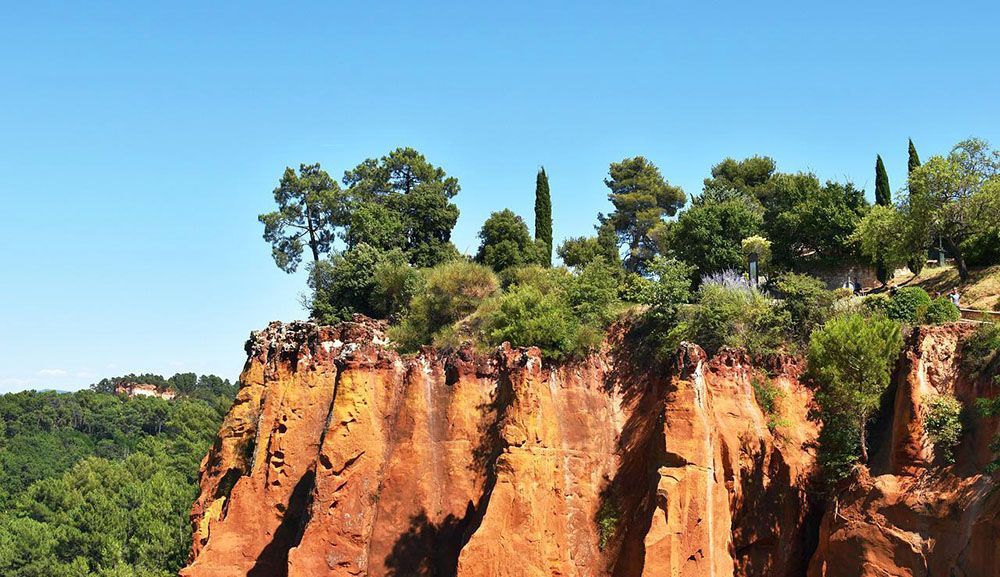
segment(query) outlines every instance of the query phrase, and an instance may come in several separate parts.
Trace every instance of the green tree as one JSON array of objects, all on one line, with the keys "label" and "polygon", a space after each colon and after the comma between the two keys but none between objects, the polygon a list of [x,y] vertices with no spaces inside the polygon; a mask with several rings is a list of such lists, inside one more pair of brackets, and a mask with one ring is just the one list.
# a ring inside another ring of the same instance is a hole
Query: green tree
[{"label": "green tree", "polygon": [[362,243],[317,264],[311,269],[308,283],[313,292],[306,304],[311,311],[311,318],[325,324],[334,324],[351,318],[356,312],[375,318],[385,318],[394,312],[398,312],[399,304],[378,300],[379,295],[392,301],[397,292],[378,293],[376,281],[384,276],[379,274],[380,267],[409,267],[404,254],[399,250],[384,252],[366,244]]},{"label": "green tree", "polygon": [[666,232],[661,238],[661,252],[668,254],[697,268],[699,276],[729,270],[743,270],[742,240],[758,233],[763,222],[763,215],[759,204],[751,198],[742,197],[719,202],[697,202],[680,214],[676,222],[667,227]]},{"label": "green tree", "polygon": [[909,223],[905,215],[894,206],[875,205],[859,222],[852,236],[859,249],[860,253],[874,263],[878,263],[888,270],[893,270],[909,262],[913,257],[912,236]]},{"label": "green tree", "polygon": [[820,280],[805,274],[785,273],[778,278],[775,284],[777,294],[781,300],[781,306],[790,316],[790,334],[800,343],[807,341],[813,330],[825,323],[832,314],[835,297],[833,292],[826,289],[825,284]]},{"label": "green tree", "polygon": [[668,259],[658,255],[651,263],[650,268],[653,277],[653,281],[647,285],[641,296],[641,302],[648,306],[646,317],[659,325],[666,327],[672,327],[676,323],[681,306],[690,301],[691,295],[692,278],[696,271],[695,267],[674,259]]},{"label": "green tree", "polygon": [[[909,255],[906,262],[908,269],[915,275],[919,274],[923,269],[926,259],[925,249],[929,241],[927,237],[919,236],[920,232],[915,238],[911,239],[911,243],[917,247],[913,254]],[[912,139],[908,139],[908,179],[921,164],[917,151],[913,143]],[[907,221],[907,225],[911,224]]]},{"label": "green tree", "polygon": [[508,268],[539,262],[535,244],[532,240],[526,224],[522,218],[507,208],[501,211],[492,213],[483,225],[479,233],[481,242],[475,261],[486,265],[498,272]]},{"label": "green tree", "polygon": [[822,187],[814,174],[776,174],[757,192],[765,210],[763,229],[767,238],[771,240],[776,264],[795,269],[803,260],[837,261],[854,256],[857,249],[851,236],[859,222],[869,209],[862,190],[857,189],[850,183],[827,182]]},{"label": "green tree", "polygon": [[[367,159],[352,170],[345,172],[343,183],[346,189],[338,212],[353,216],[350,227],[343,235],[350,248],[362,243],[381,249],[398,248],[403,250],[411,264],[421,267],[433,266],[455,257],[458,253],[450,241],[452,230],[459,216],[459,210],[451,200],[461,190],[456,178],[447,176],[444,170],[429,163],[423,155],[411,148],[398,148],[378,159]],[[381,210],[370,207],[371,204],[380,205]]]},{"label": "green tree", "polygon": [[774,176],[776,168],[774,160],[765,156],[754,156],[738,161],[729,157],[711,168],[712,177],[704,179],[704,188],[700,199],[706,202],[721,202],[737,196],[757,197],[758,191]]},{"label": "green tree", "polygon": [[908,139],[908,175],[913,173],[918,168],[922,165],[918,154],[912,139]]},{"label": "green tree", "polygon": [[616,233],[619,245],[625,245],[627,252],[623,262],[627,270],[640,271],[656,252],[655,242],[651,233],[663,220],[665,216],[673,216],[686,202],[685,192],[679,187],[670,185],[663,177],[656,166],[643,157],[637,156],[610,165],[609,176],[604,182],[610,190],[609,198],[615,210],[607,216],[599,215],[602,224],[608,224]]},{"label": "green tree", "polygon": [[558,247],[557,253],[567,267],[581,268],[594,260],[600,259],[607,263],[617,266],[620,262],[615,232],[609,224],[598,226],[598,235],[590,237],[575,237],[567,239]]},{"label": "green tree", "polygon": [[820,460],[830,481],[834,482],[847,475],[856,461],[867,462],[868,452],[865,438],[868,420],[879,405],[881,397],[890,382],[891,371],[902,347],[902,336],[897,322],[881,317],[866,318],[857,314],[834,318],[812,333],[808,351],[806,376],[816,387],[816,398],[823,427],[820,437]]},{"label": "green tree", "polygon": [[892,203],[891,191],[888,177],[881,155],[877,155],[876,166],[875,204],[882,206],[890,206]]},{"label": "green tree", "polygon": [[308,165],[302,164],[297,174],[292,168],[286,168],[278,187],[274,189],[274,199],[278,206],[277,211],[259,215],[258,220],[264,224],[264,237],[272,246],[272,255],[277,266],[288,273],[294,272],[300,263],[304,247],[308,247],[314,263],[318,263],[322,255],[329,251],[335,237],[336,215],[339,193],[337,183],[317,164]]},{"label": "green tree", "polygon": [[991,230],[1000,219],[1000,151],[991,150],[987,141],[971,139],[958,143],[947,157],[935,156],[913,171],[909,179],[908,211],[917,239],[938,236],[954,260],[962,280],[967,280],[969,275],[961,244],[973,235]]},{"label": "green tree", "polygon": [[535,240],[540,243],[539,263],[544,266],[551,267],[552,263],[553,238],[552,223],[552,206],[548,178],[543,166],[539,171],[536,178],[535,201]]},{"label": "green tree", "polygon": [[[877,155],[875,171],[876,172],[875,201],[875,205],[887,207],[892,205],[891,192],[887,173],[881,156]],[[891,275],[889,266],[883,260],[879,259],[874,261],[876,268],[876,276],[883,286],[887,283]]]}]

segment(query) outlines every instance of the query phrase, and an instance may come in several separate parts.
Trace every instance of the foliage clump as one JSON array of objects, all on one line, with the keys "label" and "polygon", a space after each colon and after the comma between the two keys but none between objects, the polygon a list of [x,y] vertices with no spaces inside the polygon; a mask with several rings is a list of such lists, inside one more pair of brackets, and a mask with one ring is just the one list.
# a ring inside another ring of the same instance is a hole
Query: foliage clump
[{"label": "foliage clump", "polygon": [[921,323],[938,325],[958,321],[961,317],[961,312],[957,306],[946,297],[942,296],[935,299],[929,304],[918,310],[918,317]]},{"label": "foliage clump", "polygon": [[981,324],[965,341],[962,352],[962,359],[963,367],[970,373],[974,375],[982,375],[996,360],[1000,354],[1000,325],[992,324]]},{"label": "foliage clump", "polygon": [[621,512],[615,500],[611,497],[605,497],[596,515],[596,523],[598,528],[599,548],[603,551],[613,538],[616,533],[621,522]]},{"label": "foliage clump", "polygon": [[882,294],[869,296],[865,300],[865,306],[871,313],[884,316],[892,320],[909,324],[918,324],[921,320],[921,313],[929,308],[933,300],[923,288],[917,287],[906,287],[898,290],[892,297]]},{"label": "foliage clump", "polygon": [[767,419],[767,427],[772,434],[776,433],[780,427],[787,425],[787,421],[781,417],[781,402],[786,397],[786,392],[769,379],[753,378],[751,384],[757,404],[761,409]]},{"label": "foliage clump", "polygon": [[836,300],[834,293],[826,288],[823,282],[816,278],[805,274],[787,273],[779,276],[775,283],[775,293],[781,300],[781,307],[788,314],[791,336],[799,342],[805,343],[812,331],[827,321],[833,312],[833,307]]},{"label": "foliage clump", "polygon": [[857,461],[867,462],[866,426],[890,381],[891,371],[902,347],[902,338],[898,322],[882,317],[866,318],[856,313],[831,319],[811,335],[808,354],[806,377],[815,387],[818,411],[813,415],[824,423],[819,438],[819,460],[827,481],[833,483],[848,475]]},{"label": "foliage clump", "polygon": [[949,464],[954,462],[954,451],[960,440],[963,428],[960,416],[962,408],[961,404],[952,394],[930,396],[927,400],[927,410],[923,419],[923,427],[944,461]]},{"label": "foliage clump", "polygon": [[744,348],[749,354],[766,354],[779,351],[786,340],[785,335],[790,323],[790,315],[772,300],[755,288],[715,282],[706,282],[698,291],[696,306],[692,307],[685,321],[690,339],[702,346],[709,354],[713,354],[723,347]]},{"label": "foliage clump", "polygon": [[401,322],[390,330],[389,337],[400,344],[403,350],[414,351],[423,345],[431,344],[442,330],[474,313],[481,304],[499,291],[499,280],[491,269],[483,265],[461,260],[454,260],[427,270],[421,291],[413,297]]}]

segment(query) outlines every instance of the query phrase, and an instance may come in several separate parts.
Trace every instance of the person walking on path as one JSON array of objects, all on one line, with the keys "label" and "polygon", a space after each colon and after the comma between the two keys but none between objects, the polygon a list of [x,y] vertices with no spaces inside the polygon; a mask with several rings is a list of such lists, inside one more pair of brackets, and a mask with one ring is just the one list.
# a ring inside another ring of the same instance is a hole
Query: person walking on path
[{"label": "person walking on path", "polygon": [[953,304],[957,307],[960,305],[960,295],[957,288],[953,288],[949,294],[949,298]]}]

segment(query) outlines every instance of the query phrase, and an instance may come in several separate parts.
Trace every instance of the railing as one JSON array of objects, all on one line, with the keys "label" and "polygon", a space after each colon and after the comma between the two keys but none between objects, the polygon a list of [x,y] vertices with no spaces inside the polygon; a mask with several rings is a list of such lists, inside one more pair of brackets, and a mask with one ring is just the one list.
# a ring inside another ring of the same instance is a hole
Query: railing
[{"label": "railing", "polygon": [[960,308],[962,320],[980,323],[989,323],[1000,324],[1000,312],[989,311],[978,309]]}]

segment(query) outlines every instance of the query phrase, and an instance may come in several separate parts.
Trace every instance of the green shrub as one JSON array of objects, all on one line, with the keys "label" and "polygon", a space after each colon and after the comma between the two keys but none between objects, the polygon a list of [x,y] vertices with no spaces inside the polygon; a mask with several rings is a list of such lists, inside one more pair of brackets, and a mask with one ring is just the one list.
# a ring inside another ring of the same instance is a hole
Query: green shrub
[{"label": "green shrub", "polygon": [[787,273],[778,278],[775,287],[779,296],[782,300],[781,306],[789,314],[791,321],[790,328],[795,337],[804,342],[815,328],[825,323],[831,315],[836,298],[833,292],[826,289],[824,283],[818,279],[805,274]]},{"label": "green shrub", "polygon": [[599,538],[599,548],[603,551],[615,534],[621,521],[621,513],[617,504],[613,498],[607,497],[602,502],[596,516],[596,523],[598,528]]},{"label": "green shrub", "polygon": [[962,351],[962,364],[967,371],[975,375],[981,375],[994,361],[1000,353],[1000,325],[990,324],[981,324],[965,341]]},{"label": "green shrub", "polygon": [[954,449],[958,445],[963,429],[960,417],[962,407],[959,401],[952,395],[932,395],[927,400],[928,410],[924,416],[923,425],[928,436],[932,441],[946,463],[954,463]]},{"label": "green shrub", "polygon": [[323,324],[331,324],[350,319],[353,314],[359,313],[378,318],[386,318],[389,313],[405,305],[411,295],[403,294],[392,294],[376,291],[376,273],[380,267],[389,267],[398,272],[409,267],[404,254],[401,250],[384,251],[363,243],[342,253],[316,263],[311,267],[308,282],[313,293],[308,302],[312,317]]},{"label": "green shrub", "polygon": [[789,314],[755,289],[725,286],[713,283],[704,285],[699,291],[697,306],[693,307],[686,322],[692,339],[712,355],[724,346],[744,348],[749,354],[767,354],[779,350],[786,341],[786,336],[791,322]]},{"label": "green shrub", "polygon": [[651,261],[649,269],[653,276],[653,280],[645,285],[645,289],[639,297],[640,302],[648,306],[646,317],[656,323],[661,325],[670,326],[676,323],[678,311],[681,305],[689,301],[691,297],[691,278],[696,268],[674,259],[667,259],[658,256]]},{"label": "green shrub", "polygon": [[933,324],[938,325],[946,323],[958,321],[961,317],[961,312],[958,307],[951,302],[948,298],[943,296],[935,299],[927,306],[918,311],[918,315],[919,319],[922,324]]},{"label": "green shrub", "polygon": [[618,299],[624,303],[641,303],[647,291],[651,289],[652,281],[634,272],[621,270],[618,288]]},{"label": "green shrub", "polygon": [[785,420],[781,418],[781,409],[780,405],[782,400],[786,395],[782,389],[774,384],[771,380],[754,378],[751,382],[757,404],[767,418],[767,427],[773,433],[777,432],[778,428],[787,424]]},{"label": "green shrub", "polygon": [[862,302],[862,307],[866,313],[870,315],[887,316],[887,309],[889,305],[890,297],[884,293],[879,293],[866,296]]},{"label": "green shrub", "polygon": [[[835,300],[841,300],[846,299],[852,297],[854,293],[851,289],[844,287],[838,287],[832,291]],[[877,296],[876,294],[872,296]]]},{"label": "green shrub", "polygon": [[919,320],[919,312],[929,306],[932,301],[927,292],[923,289],[919,287],[905,287],[897,291],[885,304],[884,314],[890,319],[905,323],[916,324]]},{"label": "green shrub", "polygon": [[417,350],[420,346],[431,344],[439,331],[474,313],[481,304],[496,294],[499,288],[499,282],[495,274],[486,266],[462,260],[455,260],[444,263],[426,271],[426,283],[422,291],[413,298],[407,313],[399,325],[390,330],[389,337],[398,343],[402,350],[410,351]]},{"label": "green shrub", "polygon": [[554,292],[544,293],[533,285],[513,286],[511,291],[497,297],[496,308],[485,321],[484,332],[489,344],[496,346],[506,341],[515,346],[538,346],[546,358],[558,360],[577,353],[584,353],[594,343],[579,341],[582,336],[588,337],[593,333],[581,334],[582,325],[574,314],[572,309],[561,294]]},{"label": "green shrub", "polygon": [[601,258],[586,265],[578,275],[569,277],[566,287],[566,298],[574,313],[581,323],[604,328],[614,317],[619,305],[617,267],[608,266]]},{"label": "green shrub", "polygon": [[882,395],[889,384],[893,365],[902,347],[902,337],[898,322],[882,317],[867,318],[854,314],[834,318],[812,333],[810,340],[805,378],[816,388],[815,398],[819,409],[814,415],[824,423],[819,438],[819,460],[827,480],[832,483],[847,475],[857,460],[867,461],[866,428],[870,415],[878,408]]},{"label": "green shrub", "polygon": [[[995,397],[991,399],[987,398],[977,398],[976,403],[977,411],[980,417],[986,418],[993,417],[1000,415],[1000,397]],[[990,445],[990,449],[994,454],[994,460],[986,466],[987,472],[992,473],[1000,469],[1000,458],[997,457],[997,453],[1000,453],[1000,433],[997,433],[992,440]],[[1000,385],[1000,374],[994,377],[995,385]]]},{"label": "green shrub", "polygon": [[383,259],[375,266],[372,278],[373,284],[370,297],[372,311],[380,318],[398,320],[405,312],[413,298],[423,290],[425,283],[425,277],[417,270],[404,261],[392,258]]}]

